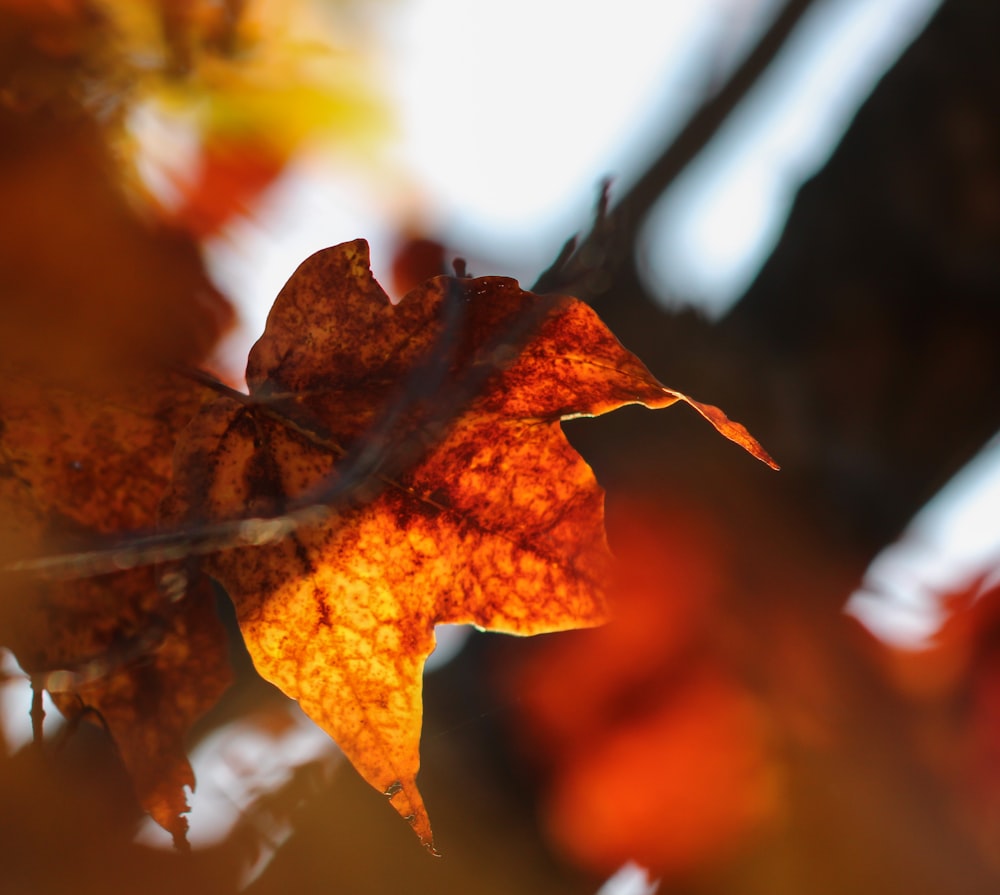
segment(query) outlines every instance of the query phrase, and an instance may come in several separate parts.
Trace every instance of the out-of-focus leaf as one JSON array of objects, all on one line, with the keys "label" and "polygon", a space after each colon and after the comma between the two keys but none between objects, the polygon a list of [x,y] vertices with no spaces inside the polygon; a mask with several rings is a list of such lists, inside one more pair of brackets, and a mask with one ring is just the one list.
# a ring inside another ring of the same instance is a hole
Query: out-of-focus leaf
[{"label": "out-of-focus leaf", "polygon": [[393,297],[401,297],[425,281],[433,277],[447,273],[445,261],[445,248],[440,242],[418,234],[410,234],[405,237],[394,253],[391,270],[392,292]]},{"label": "out-of-focus leaf", "polygon": [[[0,5],[0,111],[9,111],[29,125],[31,115],[91,126],[91,138],[108,150],[102,172],[81,172],[80,185],[52,184],[70,202],[91,183],[107,181],[128,186],[133,204],[176,225],[191,226],[190,235],[200,238],[217,231],[228,217],[245,213],[251,200],[272,181],[294,155],[317,140],[367,160],[386,130],[387,113],[378,91],[379,77],[365,31],[310,0],[150,0],[38,0],[1,0]],[[141,151],[145,144],[137,121],[161,115],[183,122],[197,148],[182,164],[173,159],[160,164]],[[177,185],[187,207],[176,214],[173,202],[162,210],[138,172],[154,168]],[[38,191],[42,185],[20,174],[18,180]],[[4,122],[0,122],[0,138],[9,143]],[[49,133],[53,146],[63,141]],[[76,134],[67,134],[71,150]],[[111,265],[107,272],[124,274]]]},{"label": "out-of-focus leaf", "polygon": [[[181,594],[162,593],[151,567],[130,569],[129,555],[123,551],[120,572],[78,580],[44,580],[21,587],[14,598],[8,593],[0,610],[0,635],[38,686],[47,689],[66,716],[86,718],[106,726],[132,776],[141,805],[181,843],[186,829],[184,786],[193,787],[194,780],[185,755],[184,739],[193,724],[218,698],[231,679],[223,632],[205,580]],[[177,376],[149,376],[111,390],[79,391],[9,374],[0,399],[0,545],[26,552],[65,544],[73,539],[153,527],[157,506],[170,475],[170,456],[177,433],[199,406],[201,391]]]},{"label": "out-of-focus leaf", "polygon": [[[230,218],[248,213],[259,194],[278,176],[295,153],[321,142],[334,152],[362,150],[366,159],[386,128],[386,112],[374,86],[379,81],[369,54],[358,34],[339,34],[334,17],[322,15],[316,4],[302,0],[286,3],[267,0],[236,3],[227,18],[218,3],[189,3],[177,8],[164,4],[166,37],[174,63],[185,70],[185,77],[149,80],[137,100],[169,116],[179,114],[198,139],[192,168],[175,170],[167,160],[165,172],[181,194],[180,208],[166,210],[166,218],[200,237],[217,233]],[[340,46],[338,40],[358,43]]]},{"label": "out-of-focus leaf", "polygon": [[287,159],[268,144],[248,139],[238,143],[221,139],[206,144],[203,148],[193,182],[178,184],[181,195],[181,204],[170,216],[171,221],[196,237],[204,238],[218,232],[233,217],[247,215],[255,199],[271,184],[284,168]]},{"label": "out-of-focus leaf", "polygon": [[718,601],[727,579],[719,564],[719,536],[708,520],[691,509],[674,515],[630,500],[616,511],[611,529],[619,563],[612,595],[617,613],[608,626],[543,645],[511,682],[521,708],[523,736],[548,777],[542,817],[554,842],[577,866],[605,874],[631,859],[658,875],[679,876],[724,858],[780,812],[780,781],[777,763],[770,754],[768,715],[760,701],[731,673],[711,642],[722,634]]},{"label": "out-of-focus leaf", "polygon": [[155,362],[200,362],[232,318],[232,311],[207,278],[198,249],[189,236],[146,220],[129,203],[116,182],[111,161],[98,129],[83,119],[70,121],[12,114],[0,107],[0,261],[0,354],[6,366],[26,365],[56,378],[79,382],[92,376],[116,378],[125,370]]},{"label": "out-of-focus leaf", "polygon": [[774,816],[777,800],[777,780],[762,750],[764,731],[760,709],[748,693],[718,670],[709,667],[688,671],[668,695],[646,711],[621,718],[561,762],[544,813],[550,832],[564,851],[581,867],[606,873],[632,859],[659,875],[682,874],[728,855],[750,832]]}]

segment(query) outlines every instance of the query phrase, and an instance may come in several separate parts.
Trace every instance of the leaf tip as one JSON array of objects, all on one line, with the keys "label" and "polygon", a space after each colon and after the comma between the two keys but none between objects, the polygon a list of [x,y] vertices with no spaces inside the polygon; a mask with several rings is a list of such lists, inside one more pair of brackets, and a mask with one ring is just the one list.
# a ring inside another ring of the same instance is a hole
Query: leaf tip
[{"label": "leaf tip", "polygon": [[774,470],[780,470],[780,466],[770,455],[753,435],[748,431],[744,425],[731,419],[719,408],[713,405],[700,402],[690,397],[677,392],[672,392],[688,404],[713,425],[716,430],[726,438],[742,447],[750,454]]},{"label": "leaf tip", "polygon": [[[411,827],[422,845],[430,855],[437,857],[441,856],[434,846],[432,830],[429,817],[418,792],[414,788],[412,792],[408,791],[408,787],[403,781],[396,779],[383,790],[383,794],[390,802],[395,809]],[[396,797],[402,800],[397,802]]]},{"label": "leaf tip", "polygon": [[192,849],[188,836],[189,830],[189,821],[186,815],[189,809],[186,805],[183,813],[178,813],[168,819],[153,817],[154,821],[170,834],[174,850],[183,854],[189,854]]}]

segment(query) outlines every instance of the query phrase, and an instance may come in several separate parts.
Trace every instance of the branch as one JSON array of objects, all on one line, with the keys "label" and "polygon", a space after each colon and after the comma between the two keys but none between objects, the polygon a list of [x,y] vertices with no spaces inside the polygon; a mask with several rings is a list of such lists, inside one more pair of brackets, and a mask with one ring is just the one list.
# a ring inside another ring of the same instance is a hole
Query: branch
[{"label": "branch", "polygon": [[[441,333],[396,399],[387,404],[354,449],[346,452],[332,475],[274,515],[237,519],[154,532],[137,532],[94,541],[90,548],[15,561],[2,567],[3,574],[28,574],[67,579],[80,578],[173,561],[239,546],[255,546],[277,541],[303,525],[327,521],[372,502],[387,487],[396,485],[395,477],[421,460],[447,433],[450,426],[482,391],[488,380],[514,362],[547,316],[557,308],[562,296],[542,297],[507,326],[457,376],[449,376],[460,337],[463,305],[457,284],[453,283],[445,295]],[[269,415],[320,444],[340,451],[319,421],[304,418],[301,406],[293,415],[278,405],[233,391],[231,396],[264,409]],[[207,385],[205,374],[195,373],[195,378]],[[407,418],[413,422],[400,433]]]},{"label": "branch", "polygon": [[[532,291],[564,291],[586,300],[604,291],[594,277],[599,271],[604,284],[610,281],[612,272],[629,258],[639,230],[652,207],[666,190],[710,142],[733,111],[743,100],[782,49],[796,26],[812,4],[814,0],[787,0],[758,42],[719,90],[694,112],[680,132],[663,149],[608,213],[602,214],[600,208],[591,232],[578,244],[576,237],[567,241],[553,265],[541,275]],[[606,196],[606,184],[602,189],[602,197]]]}]

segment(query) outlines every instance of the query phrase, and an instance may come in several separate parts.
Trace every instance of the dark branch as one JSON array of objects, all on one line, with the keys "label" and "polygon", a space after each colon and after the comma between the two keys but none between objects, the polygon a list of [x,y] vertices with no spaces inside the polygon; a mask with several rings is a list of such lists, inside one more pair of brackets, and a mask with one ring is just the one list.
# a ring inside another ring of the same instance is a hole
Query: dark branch
[{"label": "dark branch", "polygon": [[[553,265],[540,276],[533,291],[566,291],[586,301],[603,291],[601,286],[611,281],[615,269],[628,260],[645,217],[663,193],[712,140],[728,117],[746,96],[782,49],[795,28],[812,4],[814,0],[787,0],[759,41],[721,87],[692,114],[683,128],[664,148],[609,212],[603,214],[600,205],[594,228],[581,242],[573,238],[566,243]],[[602,190],[604,209],[607,203],[606,185]]]},{"label": "dark branch", "polygon": [[[558,299],[542,297],[495,337],[457,377],[450,375],[461,329],[463,306],[459,285],[453,282],[445,295],[442,332],[395,400],[387,404],[364,437],[338,462],[335,474],[291,503],[278,515],[229,520],[149,533],[137,532],[96,541],[87,549],[24,559],[8,564],[2,571],[7,574],[37,574],[61,578],[79,578],[183,559],[233,547],[267,544],[286,536],[300,526],[330,520],[373,501],[401,473],[421,460],[447,433],[450,426],[481,392],[490,378],[512,364],[549,313],[557,307]],[[237,393],[243,401],[252,402],[277,419],[325,445],[333,440],[318,421],[286,417],[280,407],[257,403],[253,397]]]}]

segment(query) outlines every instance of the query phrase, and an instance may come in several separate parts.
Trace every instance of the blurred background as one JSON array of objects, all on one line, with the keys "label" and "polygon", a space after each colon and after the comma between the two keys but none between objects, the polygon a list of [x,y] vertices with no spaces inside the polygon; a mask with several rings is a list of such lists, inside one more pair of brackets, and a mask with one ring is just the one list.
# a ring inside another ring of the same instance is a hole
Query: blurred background
[{"label": "blurred background", "polygon": [[[191,856],[173,853],[168,835],[140,815],[121,766],[99,728],[60,729],[53,705],[45,720],[55,769],[31,770],[30,686],[9,653],[2,668],[0,871],[15,892],[146,891],[596,893],[988,893],[1000,886],[1000,399],[1000,7],[992,0],[766,0],[463,3],[443,0],[0,0],[0,275],[9,295],[30,281],[30,301],[6,301],[0,350],[11,353],[42,324],[53,364],[70,363],[81,341],[112,354],[116,315],[139,314],[130,339],[175,332],[208,367],[235,384],[278,289],[311,251],[360,236],[371,242],[374,271],[393,297],[462,256],[474,275],[503,274],[532,284],[574,232],[583,240],[576,290],[663,382],[741,419],[784,467],[773,475],[682,409],[656,415],[635,407],[565,427],[608,491],[608,539],[623,561],[615,621],[604,629],[523,640],[447,629],[426,676],[421,785],[444,859],[432,861],[315,727],[254,673],[237,637],[230,644],[238,680],[189,741],[198,787],[191,804]],[[587,237],[604,180],[611,180],[607,239]]]}]

